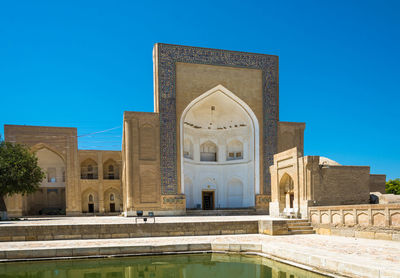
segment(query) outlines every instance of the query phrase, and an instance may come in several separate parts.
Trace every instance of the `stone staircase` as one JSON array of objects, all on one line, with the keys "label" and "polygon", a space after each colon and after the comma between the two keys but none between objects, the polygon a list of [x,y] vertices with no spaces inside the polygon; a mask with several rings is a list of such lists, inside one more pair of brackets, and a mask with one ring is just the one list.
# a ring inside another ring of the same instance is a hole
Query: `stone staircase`
[{"label": "stone staircase", "polygon": [[288,229],[289,233],[293,235],[298,234],[315,234],[315,232],[311,224],[308,220],[289,220],[288,222],[287,220]]}]

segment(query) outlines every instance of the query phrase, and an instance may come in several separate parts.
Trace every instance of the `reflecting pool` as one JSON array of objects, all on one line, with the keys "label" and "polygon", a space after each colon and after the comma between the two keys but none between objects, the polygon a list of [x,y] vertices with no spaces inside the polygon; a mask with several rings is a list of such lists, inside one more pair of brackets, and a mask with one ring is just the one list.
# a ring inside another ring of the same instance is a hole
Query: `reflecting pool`
[{"label": "reflecting pool", "polygon": [[217,278],[221,277],[234,278],[244,277],[249,278],[298,278],[302,277],[313,278],[328,277],[257,256],[222,254],[213,254],[197,254],[175,255],[151,256],[144,256],[117,258],[93,259],[59,261],[61,260],[12,263],[6,263],[0,264],[0,277],[58,278],[151,278],[155,277],[170,278],[183,278],[187,277],[200,278]]}]

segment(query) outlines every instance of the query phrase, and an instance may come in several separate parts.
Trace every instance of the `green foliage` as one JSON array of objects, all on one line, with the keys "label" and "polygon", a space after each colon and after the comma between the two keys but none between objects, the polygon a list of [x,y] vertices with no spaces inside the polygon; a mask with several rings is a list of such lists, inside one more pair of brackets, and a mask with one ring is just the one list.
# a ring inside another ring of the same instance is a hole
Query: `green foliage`
[{"label": "green foliage", "polygon": [[14,194],[26,194],[35,192],[46,175],[38,165],[38,159],[35,154],[30,152],[26,146],[19,144],[15,144],[8,142],[0,141],[0,197],[6,196],[10,196]]},{"label": "green foliage", "polygon": [[400,195],[400,178],[396,178],[398,179],[390,180],[387,182],[386,183],[386,193],[397,194],[395,195]]}]

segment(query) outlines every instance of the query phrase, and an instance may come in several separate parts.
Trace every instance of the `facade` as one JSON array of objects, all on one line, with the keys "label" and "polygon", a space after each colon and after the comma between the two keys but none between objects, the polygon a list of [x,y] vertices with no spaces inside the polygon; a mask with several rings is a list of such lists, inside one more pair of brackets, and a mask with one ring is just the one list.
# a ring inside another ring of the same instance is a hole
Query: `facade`
[{"label": "facade", "polygon": [[296,212],[297,216],[306,217],[308,207],[314,205],[368,203],[370,190],[379,191],[384,188],[385,176],[370,176],[369,167],[340,166],[329,160],[318,157],[304,157],[303,147],[305,123],[279,122],[279,103],[278,56],[163,44],[156,44],[153,51],[154,67],[154,113],[125,111],[123,121],[123,139],[121,152],[115,151],[77,150],[77,132],[75,128],[14,126],[5,125],[5,140],[27,144],[38,154],[40,164],[47,172],[47,178],[43,183],[39,192],[29,196],[15,196],[7,201],[10,215],[35,214],[46,208],[58,208],[66,210],[67,215],[94,213],[102,214],[123,212],[125,216],[136,215],[137,210],[152,211],[157,215],[170,215],[185,214],[187,210],[242,209],[254,209],[260,213],[283,214],[288,207]]},{"label": "facade", "polygon": [[272,191],[270,207],[270,214],[273,216],[281,216],[286,211],[292,209],[295,216],[304,218],[309,216],[308,213],[310,207],[317,206],[330,206],[345,205],[370,204],[370,193],[385,193],[385,189],[386,175],[370,175],[370,167],[366,166],[344,166],[334,161],[324,157],[316,156],[303,156],[296,147],[274,155],[274,164],[270,167]]}]

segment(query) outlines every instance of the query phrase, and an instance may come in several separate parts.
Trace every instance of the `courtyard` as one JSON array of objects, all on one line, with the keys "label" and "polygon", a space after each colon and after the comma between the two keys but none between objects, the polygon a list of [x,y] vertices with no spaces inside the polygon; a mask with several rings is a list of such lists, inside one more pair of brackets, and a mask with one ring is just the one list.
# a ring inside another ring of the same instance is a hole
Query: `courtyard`
[{"label": "courtyard", "polygon": [[[253,233],[251,234],[202,235],[187,236],[112,238],[52,240],[18,241],[0,242],[0,260],[4,262],[10,261],[79,258],[92,258],[99,257],[186,253],[220,252],[227,253],[256,254],[305,269],[336,276],[341,275],[352,277],[400,277],[400,242],[311,234],[274,236]],[[33,217],[18,221],[6,221],[1,223],[1,227],[11,226],[17,231],[18,227],[49,226],[77,226],[88,227],[92,225],[101,225],[105,226],[134,224],[136,219],[116,216],[108,217]],[[182,223],[192,223],[199,228],[209,223],[241,223],[255,221],[280,220],[267,216],[208,216],[156,217],[155,222],[161,225],[175,225],[178,233]],[[150,220],[147,224],[140,223],[138,226],[152,227]]]}]

